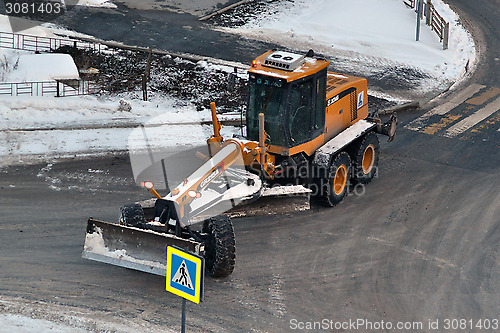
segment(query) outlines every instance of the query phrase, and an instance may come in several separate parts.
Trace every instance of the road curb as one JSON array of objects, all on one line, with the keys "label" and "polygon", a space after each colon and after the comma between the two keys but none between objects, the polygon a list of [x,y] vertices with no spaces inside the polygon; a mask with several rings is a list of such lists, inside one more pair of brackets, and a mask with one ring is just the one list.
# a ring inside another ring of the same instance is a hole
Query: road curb
[{"label": "road curb", "polygon": [[96,43],[112,48],[130,51],[143,52],[147,53],[151,52],[152,54],[161,55],[167,55],[172,57],[194,62],[205,61],[212,64],[225,66],[232,67],[244,70],[246,70],[251,66],[237,62],[214,58],[212,57],[186,53],[179,53],[156,49],[152,49],[138,46],[124,44],[120,42],[112,41],[106,41],[101,39],[95,38],[77,36],[73,36],[61,34],[57,34],[55,35],[75,40],[80,40],[86,42]]},{"label": "road curb", "polygon": [[204,21],[211,18],[212,17],[223,13],[231,9],[241,5],[245,3],[249,2],[249,0],[243,0],[238,2],[227,6],[221,9],[206,15],[199,18],[199,21]]},{"label": "road curb", "polygon": [[[48,127],[28,128],[24,128],[6,129],[0,130],[0,134],[2,132],[10,133],[15,132],[24,132],[47,131],[62,131],[85,130],[113,129],[135,128],[143,126],[148,128],[152,128],[166,126],[178,126],[201,125],[212,125],[212,121],[207,120],[205,121],[194,122],[172,123],[166,123],[148,124],[133,122],[129,122],[118,124],[83,125],[63,127]],[[223,120],[219,121],[222,125],[227,126],[241,126],[242,122],[238,119],[236,120]],[[243,124],[245,123],[243,120]]]}]

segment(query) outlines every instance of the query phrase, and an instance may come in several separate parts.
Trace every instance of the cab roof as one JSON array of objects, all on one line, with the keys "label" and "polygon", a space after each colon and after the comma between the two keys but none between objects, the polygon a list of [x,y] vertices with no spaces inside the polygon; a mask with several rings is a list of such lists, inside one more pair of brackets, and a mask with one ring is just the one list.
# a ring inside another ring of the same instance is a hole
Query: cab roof
[{"label": "cab roof", "polygon": [[281,63],[274,64],[267,61],[266,65],[266,59],[272,58],[272,55],[280,52],[280,51],[271,50],[256,58],[252,63],[252,65],[248,71],[249,73],[258,74],[275,78],[286,80],[286,82],[292,82],[316,73],[327,67],[329,65],[329,61],[308,57],[303,57],[303,61],[299,62],[297,61],[298,57],[293,57],[293,53],[281,52],[283,54],[290,55],[294,63],[294,67],[288,69],[282,69],[277,67],[286,67]]}]

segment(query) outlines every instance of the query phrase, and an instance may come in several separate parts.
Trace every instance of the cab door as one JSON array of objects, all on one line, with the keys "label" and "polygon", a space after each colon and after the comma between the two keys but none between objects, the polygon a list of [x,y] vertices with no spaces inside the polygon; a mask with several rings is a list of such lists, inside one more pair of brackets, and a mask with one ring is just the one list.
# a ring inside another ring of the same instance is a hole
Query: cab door
[{"label": "cab door", "polygon": [[322,71],[316,75],[291,85],[289,101],[288,124],[290,142],[292,147],[312,140],[320,135],[324,132],[325,118],[325,103],[326,71]]}]

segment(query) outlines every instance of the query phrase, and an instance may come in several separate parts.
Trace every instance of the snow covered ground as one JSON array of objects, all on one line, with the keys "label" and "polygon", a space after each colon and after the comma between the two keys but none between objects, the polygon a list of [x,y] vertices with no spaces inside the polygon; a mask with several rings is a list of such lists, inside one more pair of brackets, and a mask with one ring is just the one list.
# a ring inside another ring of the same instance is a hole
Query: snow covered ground
[{"label": "snow covered ground", "polygon": [[47,332],[58,333],[71,333],[88,332],[88,331],[68,326],[61,324],[57,324],[46,320],[40,319],[35,319],[19,315],[7,314],[0,314],[0,333],[29,333],[36,332],[43,333]]},{"label": "snow covered ground", "polygon": [[[458,17],[440,0],[434,0],[435,7],[451,24],[449,50],[443,50],[436,35],[423,23],[420,43],[414,41],[415,27],[415,13],[406,7],[401,0],[297,0],[274,3],[264,14],[242,26],[230,29],[245,36],[261,38],[300,49],[312,48],[322,53],[345,61],[367,72],[375,68],[401,66],[416,68],[428,74],[423,85],[419,89],[434,89],[436,85],[448,85],[459,80],[464,73],[466,64],[472,65],[475,60],[474,45],[469,35],[458,23]],[[166,96],[154,96],[150,102],[141,102],[138,93],[119,96],[95,97],[89,96],[58,99],[50,97],[0,97],[0,139],[4,143],[0,148],[3,163],[39,155],[52,156],[125,150],[131,124],[147,122],[151,117],[157,117],[153,121],[155,128],[162,124],[171,128],[177,122],[194,122],[209,118],[208,112],[197,112],[194,106],[189,102]],[[5,49],[0,49],[0,81],[22,77],[21,70],[30,71],[16,66],[27,52]],[[164,146],[173,146],[201,139],[202,135],[192,135],[192,131],[181,129],[172,136],[161,136],[165,140],[160,140]],[[23,33],[41,36],[51,36],[59,29],[49,24],[42,27],[35,27]],[[0,31],[10,31],[8,17],[0,16]],[[80,3],[101,6],[108,2],[97,0],[90,0]],[[122,104],[131,106],[129,112],[120,107],[120,99]],[[114,124],[122,127],[116,130],[110,129]],[[203,128],[199,126],[197,133],[204,133]],[[70,132],[64,128],[79,128]],[[83,131],[82,126],[91,127]],[[100,125],[106,129],[97,129]],[[32,129],[43,129],[36,132]]]},{"label": "snow covered ground", "polygon": [[[99,98],[94,96],[68,97],[62,100],[54,97],[2,97],[0,107],[0,133],[0,166],[15,163],[24,163],[58,157],[70,157],[83,154],[100,154],[118,151],[125,151],[129,145],[129,139],[135,128],[142,124],[147,128],[149,138],[148,143],[151,147],[174,147],[202,145],[211,134],[211,126],[198,124],[210,120],[209,110],[198,112],[194,105],[163,97],[154,97],[147,103],[138,99],[138,94],[131,93],[122,98],[117,97]],[[222,134],[230,137],[239,130],[233,127],[223,127]],[[122,105],[130,105],[131,109],[127,111]]]},{"label": "snow covered ground", "polygon": [[[243,35],[266,39],[303,50],[311,48],[337,59],[336,66],[341,68],[343,63],[350,63],[368,73],[381,68],[399,66],[415,68],[426,73],[425,82],[418,89],[433,89],[437,86],[447,86],[460,80],[467,64],[471,67],[475,60],[474,44],[466,31],[460,26],[457,16],[440,0],[434,0],[435,7],[451,24],[449,50],[443,50],[437,36],[423,23],[420,43],[414,41],[415,27],[415,13],[406,7],[401,0],[297,0],[293,2],[286,1],[273,3],[266,13],[238,28],[230,30]],[[151,117],[157,117],[153,121],[155,128],[162,124],[171,128],[175,122],[194,122],[209,118],[208,110],[198,113],[190,102],[166,96],[153,96],[150,102],[141,102],[139,93],[98,97],[87,96],[58,99],[51,97],[10,97],[0,96],[0,140],[5,143],[0,147],[1,163],[24,160],[31,156],[53,156],[126,150],[127,137],[131,132],[131,124],[147,122]],[[28,52],[0,48],[0,81],[30,77],[29,69],[18,65]],[[163,146],[176,146],[181,143],[188,144],[193,140],[200,140],[202,135],[194,135],[185,129],[179,129],[177,136],[161,136]],[[41,36],[52,36],[60,29],[49,24],[42,27],[35,27],[23,33]],[[0,16],[0,31],[10,31],[7,17]],[[99,0],[87,0],[79,3],[86,5],[106,6],[107,2]],[[131,110],[127,111],[120,107],[120,101],[125,105],[131,105]],[[199,126],[197,132],[205,134],[210,130]],[[110,129],[114,125],[122,128]],[[83,130],[84,126],[91,129]]]},{"label": "snow covered ground", "polygon": [[[129,137],[137,126],[144,123],[151,137],[149,144],[165,148],[183,146],[202,145],[210,135],[211,127],[198,125],[211,119],[209,110],[197,111],[197,107],[191,102],[177,98],[151,92],[147,102],[142,101],[142,92],[130,92],[128,93],[99,96],[82,96],[59,98],[47,96],[0,96],[0,166],[16,163],[25,163],[61,157],[65,158],[77,155],[100,154],[127,150]],[[52,71],[48,71],[47,59],[62,57],[65,61],[70,55],[36,55],[25,51],[6,49],[0,49],[0,82],[18,82],[48,80],[63,76],[68,77],[77,74],[72,66],[58,66]],[[47,37],[55,37],[54,32],[61,31],[50,24],[43,27],[35,27],[23,33]],[[233,68],[217,65],[213,66],[204,62],[199,64],[204,71],[221,70],[232,72]],[[0,31],[10,31],[7,16],[0,16]],[[231,136],[237,130],[233,127],[225,127],[222,133]],[[225,116],[221,120],[229,118]]]},{"label": "snow covered ground", "polygon": [[[409,67],[427,74],[422,78],[425,82],[416,89],[431,90],[440,87],[445,87],[459,80],[464,73],[467,62],[471,68],[475,60],[474,45],[470,37],[458,22],[457,16],[440,0],[433,1],[437,9],[450,23],[450,48],[443,51],[437,36],[422,23],[421,42],[414,42],[415,26],[415,13],[406,7],[401,0],[297,0],[293,2],[286,1],[273,4],[265,14],[232,31],[247,36],[258,37],[302,50],[312,48],[335,59],[335,68],[345,66],[367,73],[385,68]],[[158,94],[146,102],[140,101],[140,92],[119,95],[95,97],[91,96],[65,98],[41,97],[10,97],[0,96],[0,139],[3,143],[0,147],[0,164],[25,162],[42,156],[47,159],[52,157],[126,150],[128,137],[132,132],[134,124],[145,123],[154,130],[156,142],[164,147],[173,147],[181,145],[202,144],[210,132],[210,127],[192,124],[209,118],[208,110],[198,112],[193,104],[188,101]],[[5,49],[0,49],[0,81],[19,75],[14,68],[18,58],[27,52]],[[41,36],[53,36],[59,28],[47,23],[42,27],[36,27],[22,33]],[[7,17],[0,15],[0,31],[10,31]],[[97,0],[88,0],[85,4],[104,5],[108,2]],[[227,136],[235,132],[235,128],[225,128]],[[173,125],[180,122],[189,124]]]},{"label": "snow covered ground", "polygon": [[156,325],[141,319],[134,321],[129,320],[128,318],[110,315],[96,310],[77,308],[72,306],[57,304],[57,299],[48,302],[40,300],[32,301],[0,295],[0,333],[73,333],[96,332],[121,332],[125,333],[144,332],[177,332],[175,330]]}]

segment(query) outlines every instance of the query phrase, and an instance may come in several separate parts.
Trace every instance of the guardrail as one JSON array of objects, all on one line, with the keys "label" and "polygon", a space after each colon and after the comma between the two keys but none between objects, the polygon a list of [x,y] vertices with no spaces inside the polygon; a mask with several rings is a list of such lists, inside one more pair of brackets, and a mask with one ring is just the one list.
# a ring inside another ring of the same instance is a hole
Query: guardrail
[{"label": "guardrail", "polygon": [[[449,22],[446,22],[443,18],[437,11],[431,1],[432,0],[428,0],[422,4],[424,4],[423,14],[426,18],[426,24],[431,27],[431,30],[435,31],[443,45],[443,50],[448,49],[449,35]],[[404,4],[417,11],[418,1],[416,0],[403,0]]]},{"label": "guardrail", "polygon": [[100,88],[95,82],[86,80],[72,80],[64,83],[60,81],[49,81],[27,82],[16,82],[0,83],[0,95],[19,96],[45,96],[64,97],[84,95],[94,94],[99,92]]},{"label": "guardrail", "polygon": [[63,46],[67,46],[82,49],[92,50],[99,52],[103,50],[106,47],[99,43],[68,39],[27,35],[7,32],[0,32],[0,48],[6,48],[23,50],[35,52],[45,52],[55,50]]}]

